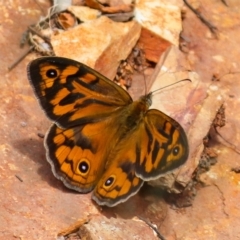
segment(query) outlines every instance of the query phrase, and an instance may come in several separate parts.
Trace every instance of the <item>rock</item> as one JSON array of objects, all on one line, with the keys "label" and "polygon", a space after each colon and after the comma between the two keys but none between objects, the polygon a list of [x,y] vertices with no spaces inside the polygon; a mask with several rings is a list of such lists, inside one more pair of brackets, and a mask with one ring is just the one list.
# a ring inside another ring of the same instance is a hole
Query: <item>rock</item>
[{"label": "rock", "polygon": [[135,18],[142,26],[160,36],[166,40],[177,46],[179,45],[179,35],[182,30],[181,12],[182,2],[176,1],[171,1],[163,0],[165,1],[153,0],[137,0],[135,7]]},{"label": "rock", "polygon": [[81,24],[73,29],[52,36],[51,41],[54,51],[56,55],[73,59],[83,63],[95,69],[104,75],[111,79],[115,76],[119,64],[121,60],[126,59],[139,38],[141,27],[137,22],[133,21],[126,23],[117,23],[112,21],[106,17],[101,17],[95,20]]}]

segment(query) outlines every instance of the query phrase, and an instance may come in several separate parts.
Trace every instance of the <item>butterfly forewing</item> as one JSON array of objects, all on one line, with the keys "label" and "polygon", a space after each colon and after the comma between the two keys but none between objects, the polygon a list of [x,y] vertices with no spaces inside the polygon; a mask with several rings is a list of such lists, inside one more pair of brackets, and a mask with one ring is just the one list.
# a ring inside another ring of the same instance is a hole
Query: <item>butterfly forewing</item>
[{"label": "butterfly forewing", "polygon": [[28,76],[41,105],[48,117],[61,127],[66,128],[86,123],[95,122],[108,117],[116,111],[119,107],[124,106],[132,102],[132,100],[129,94],[114,83],[92,69],[81,63],[69,59],[57,57],[45,57],[32,61],[28,68]]}]

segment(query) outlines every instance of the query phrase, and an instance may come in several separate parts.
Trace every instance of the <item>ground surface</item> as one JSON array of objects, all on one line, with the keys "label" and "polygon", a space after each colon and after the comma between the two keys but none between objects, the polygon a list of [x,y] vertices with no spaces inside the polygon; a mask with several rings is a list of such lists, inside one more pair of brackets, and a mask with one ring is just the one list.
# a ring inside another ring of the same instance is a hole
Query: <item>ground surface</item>
[{"label": "ground surface", "polygon": [[[39,137],[38,133],[44,134],[51,123],[45,117],[33,95],[32,90],[28,83],[26,72],[26,65],[37,55],[31,54],[13,70],[9,73],[7,68],[23,51],[19,46],[19,40],[28,25],[35,23],[39,17],[40,13],[33,1],[15,1],[0,4],[1,13],[0,18],[1,43],[0,54],[1,58],[0,73],[1,102],[0,113],[0,157],[1,161],[0,172],[0,239],[54,239],[58,232],[80,219],[84,219],[90,215],[97,218],[103,216],[130,219],[136,216],[146,217],[158,226],[159,231],[164,235],[167,240],[176,239],[222,239],[240,239],[240,207],[240,174],[230,170],[240,166],[240,157],[236,150],[240,148],[240,118],[239,114],[240,102],[240,84],[238,71],[240,59],[240,4],[238,0],[228,0],[229,8],[220,1],[199,1],[202,12],[219,30],[218,39],[214,38],[206,27],[188,10],[185,18],[183,35],[188,43],[188,57],[191,68],[199,74],[202,81],[210,85],[214,73],[220,75],[220,88],[225,100],[227,122],[221,133],[236,149],[218,137],[211,144],[218,153],[218,161],[204,177],[207,186],[199,190],[191,207],[176,210],[166,204],[160,195],[156,195],[154,189],[150,188],[142,191],[128,202],[111,209],[100,209],[91,203],[90,194],[81,195],[67,189],[53,176],[49,165],[45,160],[45,151],[42,144],[43,140]],[[147,225],[135,223],[132,228],[139,240],[144,232],[153,234]],[[235,73],[222,76],[230,71]]]}]

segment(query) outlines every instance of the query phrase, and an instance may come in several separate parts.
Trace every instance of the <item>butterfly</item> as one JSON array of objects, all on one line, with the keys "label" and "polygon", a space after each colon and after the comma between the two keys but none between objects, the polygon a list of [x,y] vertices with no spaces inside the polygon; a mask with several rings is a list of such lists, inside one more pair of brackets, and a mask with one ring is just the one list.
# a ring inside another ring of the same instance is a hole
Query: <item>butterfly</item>
[{"label": "butterfly", "polygon": [[27,72],[30,83],[40,104],[47,116],[53,123],[45,136],[44,143],[46,150],[46,157],[56,178],[61,180],[67,187],[83,193],[93,192],[91,198],[100,205],[105,205],[111,207],[125,201],[138,192],[144,181],[156,179],[160,176],[175,169],[187,161],[189,151],[187,138],[185,132],[178,122],[157,109],[149,109],[152,102],[152,93],[144,95],[138,101],[133,101],[128,92],[96,71],[81,63],[67,58],[57,57],[43,57],[32,61],[28,66]]}]

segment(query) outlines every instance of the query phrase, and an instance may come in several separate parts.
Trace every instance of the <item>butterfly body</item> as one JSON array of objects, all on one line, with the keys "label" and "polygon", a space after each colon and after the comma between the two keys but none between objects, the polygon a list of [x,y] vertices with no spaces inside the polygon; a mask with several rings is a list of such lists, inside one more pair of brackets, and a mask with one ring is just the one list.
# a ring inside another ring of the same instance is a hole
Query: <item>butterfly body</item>
[{"label": "butterfly body", "polygon": [[127,92],[94,70],[82,64],[70,59],[54,57],[45,57],[32,61],[28,68],[28,76],[37,97],[46,114],[54,123],[45,138],[45,146],[47,153],[47,159],[51,165],[54,175],[68,187],[84,193],[93,191],[93,199],[100,205],[114,206],[119,203],[125,201],[139,190],[144,181],[152,180],[178,167],[186,161],[188,156],[188,145],[186,136],[181,126],[174,120],[158,110],[150,109],[152,94],[150,93],[142,97],[138,101],[133,101]]}]

